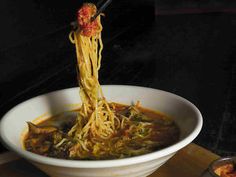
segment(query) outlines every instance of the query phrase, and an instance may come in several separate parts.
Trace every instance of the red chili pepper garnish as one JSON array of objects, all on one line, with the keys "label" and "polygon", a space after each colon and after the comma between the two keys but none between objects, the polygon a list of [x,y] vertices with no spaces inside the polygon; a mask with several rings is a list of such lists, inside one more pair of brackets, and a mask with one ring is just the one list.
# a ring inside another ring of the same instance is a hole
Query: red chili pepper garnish
[{"label": "red chili pepper garnish", "polygon": [[96,14],[97,9],[95,5],[91,3],[86,3],[78,10],[77,14],[77,18],[80,30],[81,30],[81,34],[85,36],[90,37],[96,35],[99,29],[99,27],[97,19],[91,22],[91,18]]}]

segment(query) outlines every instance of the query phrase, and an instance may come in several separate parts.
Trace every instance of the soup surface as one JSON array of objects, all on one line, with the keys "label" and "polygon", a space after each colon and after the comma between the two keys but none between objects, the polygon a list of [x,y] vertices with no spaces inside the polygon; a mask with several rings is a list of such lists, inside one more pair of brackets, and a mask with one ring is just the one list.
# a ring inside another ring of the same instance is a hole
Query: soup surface
[{"label": "soup surface", "polygon": [[52,157],[66,159],[84,159],[88,160],[101,159],[113,159],[129,157],[149,153],[171,145],[179,139],[179,129],[173,120],[163,114],[140,107],[122,105],[116,103],[112,103],[113,108],[120,118],[121,122],[128,121],[124,126],[120,125],[120,127],[113,135],[113,136],[105,140],[91,136],[88,140],[88,145],[78,156],[78,144],[76,139],[68,135],[68,133],[77,120],[78,110],[62,113],[46,120],[37,125],[28,122],[29,130],[24,140],[24,145],[26,150],[42,155]]}]

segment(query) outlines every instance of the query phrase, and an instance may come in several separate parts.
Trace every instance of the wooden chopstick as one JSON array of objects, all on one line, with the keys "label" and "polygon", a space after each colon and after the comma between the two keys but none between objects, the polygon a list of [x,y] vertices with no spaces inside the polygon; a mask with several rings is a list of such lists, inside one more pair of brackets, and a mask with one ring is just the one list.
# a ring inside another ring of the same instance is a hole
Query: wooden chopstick
[{"label": "wooden chopstick", "polygon": [[[110,3],[111,5],[112,0],[106,0],[104,4],[99,7],[96,13],[91,19],[91,21],[94,21],[100,13],[102,13],[106,8]],[[101,5],[102,0],[97,3],[97,8],[99,5],[100,3]]]}]

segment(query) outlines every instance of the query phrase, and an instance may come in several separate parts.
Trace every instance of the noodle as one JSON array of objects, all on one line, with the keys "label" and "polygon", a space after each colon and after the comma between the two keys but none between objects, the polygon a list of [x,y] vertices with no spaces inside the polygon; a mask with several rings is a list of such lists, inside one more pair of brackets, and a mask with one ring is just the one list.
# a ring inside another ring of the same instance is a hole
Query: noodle
[{"label": "noodle", "polygon": [[80,87],[80,95],[82,102],[82,107],[79,112],[77,122],[72,128],[69,133],[70,137],[71,136],[77,137],[83,148],[83,149],[87,149],[86,144],[81,142],[85,141],[89,136],[93,137],[97,137],[103,139],[107,139],[111,137],[114,133],[116,129],[120,127],[120,121],[111,110],[104,96],[103,95],[101,87],[98,80],[98,72],[100,68],[101,64],[102,53],[103,45],[101,37],[102,26],[100,20],[100,16],[96,18],[99,27],[96,34],[92,36],[86,36],[82,35],[80,29],[71,32],[69,36],[70,41],[74,44],[76,49],[77,65],[79,72],[78,78]]}]

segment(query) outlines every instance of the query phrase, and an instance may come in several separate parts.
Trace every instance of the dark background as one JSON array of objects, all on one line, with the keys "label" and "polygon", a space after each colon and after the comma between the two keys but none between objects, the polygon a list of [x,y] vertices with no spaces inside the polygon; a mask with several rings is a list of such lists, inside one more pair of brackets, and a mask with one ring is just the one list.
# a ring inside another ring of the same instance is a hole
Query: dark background
[{"label": "dark background", "polygon": [[[104,48],[102,66],[100,73],[101,84],[124,84],[145,86],[169,91],[184,97],[194,103],[202,112],[204,119],[204,126],[199,136],[194,142],[211,150],[221,155],[229,155],[236,154],[236,95],[235,91],[236,83],[236,67],[235,63],[236,51],[236,23],[235,4],[217,0],[198,1],[194,0],[158,0],[113,0],[112,5],[105,11],[106,17],[103,18],[103,34]],[[70,29],[69,23],[75,19],[76,9],[81,5],[83,1],[26,0],[22,1],[12,0],[1,0],[0,6],[0,117],[11,108],[21,102],[37,95],[64,88],[77,86],[75,67],[75,55],[74,46],[67,40]],[[1,145],[0,151],[6,151]]]}]

